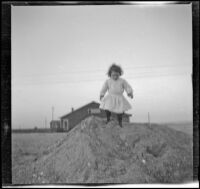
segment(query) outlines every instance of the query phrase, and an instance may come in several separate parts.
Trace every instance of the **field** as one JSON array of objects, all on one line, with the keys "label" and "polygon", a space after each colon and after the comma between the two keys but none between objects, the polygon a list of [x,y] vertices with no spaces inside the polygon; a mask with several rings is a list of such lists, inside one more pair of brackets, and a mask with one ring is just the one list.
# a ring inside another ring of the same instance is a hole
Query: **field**
[{"label": "field", "polygon": [[179,131],[174,130],[172,123],[169,127],[154,125],[150,128],[145,124],[127,124],[124,128],[120,128],[113,122],[106,127],[102,121],[95,118],[82,123],[78,126],[68,133],[32,133],[28,134],[16,133],[12,134],[12,178],[14,184],[22,184],[61,183],[123,183],[173,183],[186,182],[192,178],[192,130],[191,125],[183,126],[176,124],[174,128]]},{"label": "field", "polygon": [[66,133],[24,133],[26,134],[19,133],[16,133],[12,134],[12,166],[13,170],[18,169],[19,166],[29,164],[36,160],[40,157],[44,155],[49,152],[52,147],[60,141],[66,136]]},{"label": "field", "polygon": [[193,123],[191,122],[184,122],[180,123],[168,123],[167,126],[176,130],[181,131],[190,135],[194,134],[193,133]]}]

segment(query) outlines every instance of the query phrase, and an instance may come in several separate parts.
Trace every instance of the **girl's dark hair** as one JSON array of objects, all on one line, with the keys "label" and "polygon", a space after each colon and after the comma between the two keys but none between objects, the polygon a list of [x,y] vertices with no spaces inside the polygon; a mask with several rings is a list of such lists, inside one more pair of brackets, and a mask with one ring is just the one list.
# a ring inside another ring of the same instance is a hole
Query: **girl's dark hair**
[{"label": "girl's dark hair", "polygon": [[110,78],[111,74],[111,72],[114,71],[119,73],[120,75],[120,77],[123,73],[123,71],[121,67],[115,64],[112,64],[109,68],[108,72],[107,73],[107,74]]}]

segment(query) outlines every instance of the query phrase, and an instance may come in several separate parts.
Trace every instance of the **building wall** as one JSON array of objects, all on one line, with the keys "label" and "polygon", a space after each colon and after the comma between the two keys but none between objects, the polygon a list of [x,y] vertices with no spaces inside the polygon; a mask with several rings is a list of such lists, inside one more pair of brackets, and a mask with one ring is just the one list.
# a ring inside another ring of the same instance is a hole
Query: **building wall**
[{"label": "building wall", "polygon": [[[67,118],[63,118],[65,119],[61,119],[61,124],[64,131],[69,131],[70,130],[69,125],[69,119]],[[65,123],[66,123],[66,124],[65,125]]]},{"label": "building wall", "polygon": [[84,119],[89,116],[88,109],[91,108],[99,108],[99,104],[95,103],[90,103],[92,104],[89,104],[79,109],[74,111],[71,115],[70,113],[67,117],[61,119],[62,121],[62,125],[63,123],[63,121],[66,119],[68,119],[69,123],[69,130],[70,130],[75,126],[78,124]]},{"label": "building wall", "polygon": [[61,124],[60,120],[54,120],[56,121],[51,121],[50,124],[50,129],[53,131],[57,131],[63,129],[61,128]]},{"label": "building wall", "polygon": [[[122,118],[123,123],[124,122],[128,122],[129,124],[130,120],[130,119],[128,115],[123,115]],[[100,113],[102,114],[92,114],[99,117],[100,117],[104,119],[106,119],[106,114],[104,113]],[[111,114],[111,119],[117,119],[117,115],[115,114]]]},{"label": "building wall", "polygon": [[[65,117],[61,118],[61,124],[64,131],[68,131],[75,127],[77,125],[84,119],[92,115],[94,115],[105,119],[106,117],[105,111],[101,110],[100,113],[94,111],[90,111],[90,109],[99,109],[99,104],[94,102],[94,103],[89,104],[79,109],[74,111],[74,112],[70,114]],[[123,115],[123,121],[126,122],[130,122],[129,116],[127,115]],[[68,121],[68,128],[66,128],[64,122],[67,121]],[[111,116],[115,119],[116,119],[116,114],[112,114]],[[94,113],[91,113],[92,112]]]},{"label": "building wall", "polygon": [[125,122],[128,122],[129,124],[130,120],[130,117],[125,115],[124,114],[122,118],[124,119],[121,119]]},{"label": "building wall", "polygon": [[[104,119],[106,119],[106,114],[104,110],[100,110],[100,113],[92,113],[94,111],[91,111],[91,116],[92,115],[94,115],[100,117]],[[122,120],[125,122],[130,122],[130,117],[128,115],[124,114],[122,117]],[[111,119],[114,118],[112,119],[117,119],[117,114],[113,113],[111,113]]]}]

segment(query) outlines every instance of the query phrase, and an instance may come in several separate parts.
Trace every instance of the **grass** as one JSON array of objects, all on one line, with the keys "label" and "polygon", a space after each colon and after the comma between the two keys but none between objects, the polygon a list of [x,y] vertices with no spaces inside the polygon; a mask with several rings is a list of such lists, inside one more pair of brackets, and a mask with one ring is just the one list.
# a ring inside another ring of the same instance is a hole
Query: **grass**
[{"label": "grass", "polygon": [[[12,169],[13,175],[17,176],[12,178],[14,178],[14,180],[18,178],[18,174],[27,176],[29,172],[30,165],[34,162],[35,162],[41,157],[50,153],[51,149],[63,139],[66,135],[66,133],[23,133],[25,134],[20,133],[14,134],[16,133],[12,134]],[[34,173],[31,174],[34,175]]]},{"label": "grass", "polygon": [[13,183],[24,184],[67,183],[146,183],[180,183],[189,181],[192,177],[192,137],[182,132],[174,130],[168,127],[153,124],[151,128],[144,124],[132,124],[124,123],[124,127],[120,128],[113,121],[106,126],[101,119],[93,118],[85,121],[68,133],[47,133],[17,134],[12,134],[13,168]]}]

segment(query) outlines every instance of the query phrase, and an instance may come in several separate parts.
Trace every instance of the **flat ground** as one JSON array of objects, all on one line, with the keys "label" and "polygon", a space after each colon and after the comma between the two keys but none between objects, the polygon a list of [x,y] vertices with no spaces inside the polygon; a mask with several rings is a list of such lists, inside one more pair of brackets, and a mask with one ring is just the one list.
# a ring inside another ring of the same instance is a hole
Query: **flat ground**
[{"label": "flat ground", "polygon": [[13,171],[18,170],[21,166],[25,166],[29,165],[34,162],[41,157],[50,152],[51,149],[55,148],[56,144],[66,136],[66,133],[24,133],[26,134],[18,133],[13,133],[12,136],[12,167]]},{"label": "flat ground", "polygon": [[192,181],[192,160],[192,138],[191,134],[187,134],[170,128],[165,126],[153,125],[149,129],[148,125],[142,124],[124,124],[124,128],[120,128],[114,120],[107,125],[99,118],[92,117],[85,120],[79,125],[68,133],[26,134],[13,134],[12,139],[12,156],[13,160],[12,167],[13,184],[20,184],[71,183],[180,183]]}]

